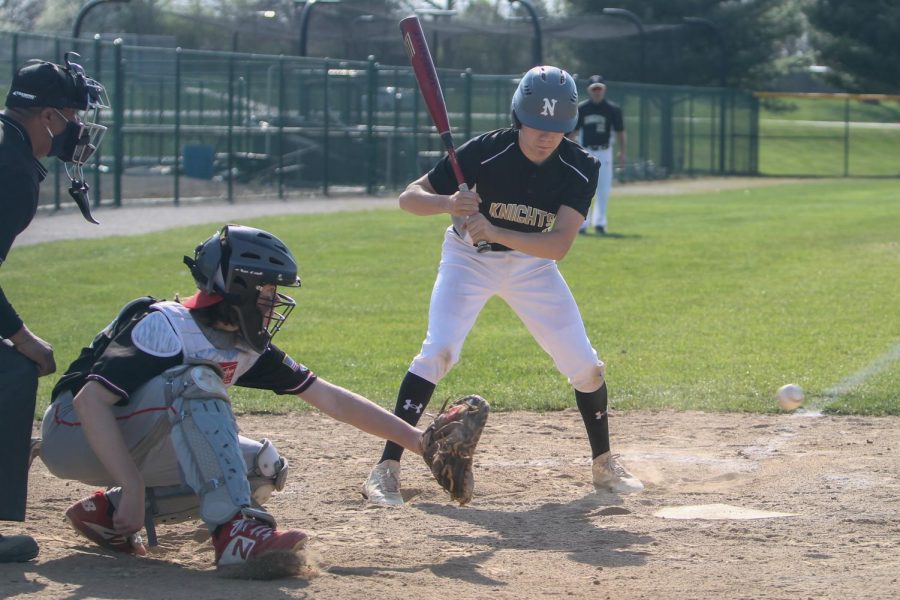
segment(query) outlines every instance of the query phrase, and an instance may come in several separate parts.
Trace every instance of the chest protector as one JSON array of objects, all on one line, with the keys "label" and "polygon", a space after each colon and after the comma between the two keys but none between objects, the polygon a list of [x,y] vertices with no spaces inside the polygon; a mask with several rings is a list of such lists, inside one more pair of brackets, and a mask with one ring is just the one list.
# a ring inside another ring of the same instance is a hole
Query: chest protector
[{"label": "chest protector", "polygon": [[177,302],[163,301],[153,305],[151,309],[163,313],[180,341],[185,364],[196,363],[200,361],[217,363],[222,372],[223,383],[228,388],[254,365],[261,355],[249,347],[236,333],[221,331],[200,325],[191,315],[189,310]]}]

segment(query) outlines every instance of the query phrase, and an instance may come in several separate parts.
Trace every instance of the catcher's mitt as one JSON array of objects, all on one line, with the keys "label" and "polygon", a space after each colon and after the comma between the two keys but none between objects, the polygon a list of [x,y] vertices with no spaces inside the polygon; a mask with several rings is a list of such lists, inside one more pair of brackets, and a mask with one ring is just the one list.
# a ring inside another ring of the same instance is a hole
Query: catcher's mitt
[{"label": "catcher's mitt", "polygon": [[474,487],[474,479],[472,471],[473,455],[481,434],[485,426],[490,408],[484,399],[476,395],[470,395],[454,401],[448,408],[446,402],[434,420],[424,431],[422,441],[423,457],[440,485],[449,492],[452,498],[462,506],[471,500]]}]

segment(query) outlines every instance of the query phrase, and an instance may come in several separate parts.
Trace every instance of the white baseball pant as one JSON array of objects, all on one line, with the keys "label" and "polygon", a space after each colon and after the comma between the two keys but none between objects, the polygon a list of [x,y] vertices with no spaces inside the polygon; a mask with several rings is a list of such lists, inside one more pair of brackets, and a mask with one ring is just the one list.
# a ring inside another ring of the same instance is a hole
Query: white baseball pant
[{"label": "white baseball pant", "polygon": [[611,192],[614,172],[613,163],[613,147],[612,142],[609,147],[602,149],[595,149],[585,148],[589,153],[600,161],[599,179],[594,200],[588,214],[587,218],[581,228],[582,232],[590,226],[607,228],[607,207]]},{"label": "white baseball pant", "polygon": [[494,251],[480,254],[448,227],[443,244],[441,260],[430,303],[428,330],[420,352],[413,360],[409,371],[436,385],[458,361],[464,341],[487,301],[495,295],[504,300],[522,321],[542,349],[550,355],[556,367],[576,390],[588,393],[599,389],[603,382],[603,364],[589,340],[577,305],[555,261],[531,256],[517,251]]}]

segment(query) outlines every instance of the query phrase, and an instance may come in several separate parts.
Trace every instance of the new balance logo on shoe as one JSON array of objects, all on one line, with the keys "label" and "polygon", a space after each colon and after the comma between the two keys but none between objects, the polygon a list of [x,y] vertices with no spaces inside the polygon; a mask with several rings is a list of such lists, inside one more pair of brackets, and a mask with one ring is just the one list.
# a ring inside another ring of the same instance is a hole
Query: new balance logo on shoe
[{"label": "new balance logo on shoe", "polygon": [[229,577],[253,579],[271,579],[296,575],[305,567],[306,563],[300,552],[307,540],[307,534],[301,530],[276,531],[272,524],[253,518],[246,518],[239,512],[232,521],[221,526],[213,536],[213,543],[216,553],[216,565],[222,574]]},{"label": "new balance logo on shoe", "polygon": [[142,555],[146,553],[141,537],[137,534],[127,535],[119,533],[115,530],[113,519],[114,509],[108,497],[104,491],[97,491],[92,495],[77,502],[68,508],[65,513],[65,517],[76,531],[101,547],[119,552]]}]

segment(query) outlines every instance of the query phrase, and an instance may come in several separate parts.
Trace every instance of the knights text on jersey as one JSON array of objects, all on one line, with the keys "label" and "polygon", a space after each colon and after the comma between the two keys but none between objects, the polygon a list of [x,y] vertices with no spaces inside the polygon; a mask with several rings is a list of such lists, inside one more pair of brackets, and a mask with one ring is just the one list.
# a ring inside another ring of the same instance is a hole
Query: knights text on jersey
[{"label": "knights text on jersey", "polygon": [[[540,165],[531,162],[522,152],[518,144],[518,129],[507,128],[489,132],[468,141],[457,150],[458,158],[469,188],[475,190],[481,198],[480,212],[495,226],[522,232],[538,232],[551,230],[560,206],[566,205],[586,216],[598,182],[599,162],[576,143],[564,138],[555,152]],[[453,194],[458,188],[449,160],[445,156],[428,175],[429,182],[438,194]]]},{"label": "knights text on jersey", "polygon": [[578,108],[578,120],[576,128],[582,130],[582,144],[586,147],[609,146],[611,139],[611,132],[616,131],[624,131],[623,113],[617,104],[604,100],[598,103],[588,100],[581,103]]}]

